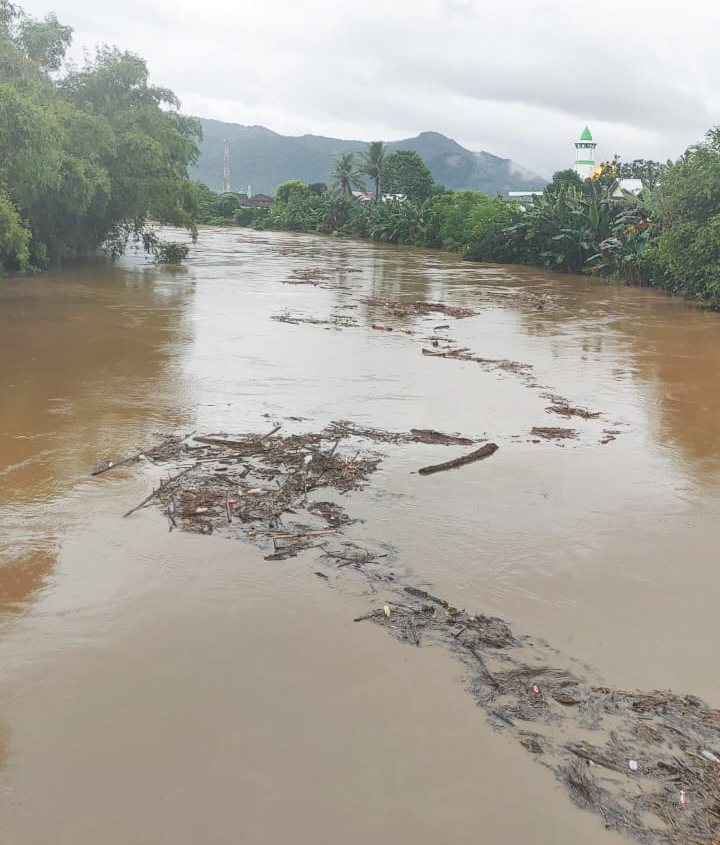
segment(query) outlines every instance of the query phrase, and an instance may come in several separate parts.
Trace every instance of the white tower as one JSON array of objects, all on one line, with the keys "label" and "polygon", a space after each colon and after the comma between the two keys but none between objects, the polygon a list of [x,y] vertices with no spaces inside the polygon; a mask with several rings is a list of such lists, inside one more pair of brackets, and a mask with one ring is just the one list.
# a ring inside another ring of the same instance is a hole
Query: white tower
[{"label": "white tower", "polygon": [[227,138],[224,139],[223,180],[223,193],[230,193],[230,165],[229,146],[229,142]]},{"label": "white tower", "polygon": [[579,141],[575,141],[576,153],[576,158],[574,166],[575,172],[583,179],[589,178],[595,167],[595,150],[597,143],[593,141],[591,133],[587,125],[581,134]]}]

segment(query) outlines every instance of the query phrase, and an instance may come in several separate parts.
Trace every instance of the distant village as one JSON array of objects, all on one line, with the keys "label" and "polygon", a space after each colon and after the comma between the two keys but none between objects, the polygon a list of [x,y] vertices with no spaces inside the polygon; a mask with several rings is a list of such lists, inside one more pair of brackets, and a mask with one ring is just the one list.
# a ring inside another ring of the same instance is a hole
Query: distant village
[{"label": "distant village", "polygon": [[[575,160],[572,168],[583,180],[599,174],[603,164],[597,164],[595,158],[597,143],[594,139],[588,126],[586,126],[575,143]],[[229,146],[226,139],[224,152],[223,193],[232,193],[237,199],[239,207],[250,208],[272,205],[275,198],[262,193],[253,194],[251,185],[244,191],[231,191],[230,184]],[[633,178],[618,178],[612,187],[612,196],[621,197],[627,192],[637,196],[643,189],[642,180]],[[510,190],[507,195],[512,201],[532,203],[534,197],[542,195],[543,191]],[[376,197],[373,191],[353,190],[351,195],[358,201],[369,202]],[[393,195],[392,199],[403,200],[401,196]]]}]

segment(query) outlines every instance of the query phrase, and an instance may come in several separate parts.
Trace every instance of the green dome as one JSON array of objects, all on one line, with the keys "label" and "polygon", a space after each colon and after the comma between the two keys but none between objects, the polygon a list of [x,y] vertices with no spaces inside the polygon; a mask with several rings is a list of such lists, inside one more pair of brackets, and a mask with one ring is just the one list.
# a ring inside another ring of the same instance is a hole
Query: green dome
[{"label": "green dome", "polygon": [[590,131],[588,127],[586,126],[581,135],[580,138],[581,141],[593,141],[592,136]]}]

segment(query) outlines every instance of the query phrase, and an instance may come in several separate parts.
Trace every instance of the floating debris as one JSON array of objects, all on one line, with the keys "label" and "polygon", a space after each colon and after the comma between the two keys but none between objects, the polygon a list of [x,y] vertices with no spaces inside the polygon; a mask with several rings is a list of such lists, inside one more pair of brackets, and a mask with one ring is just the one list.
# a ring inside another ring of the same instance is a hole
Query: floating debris
[{"label": "floating debris", "polygon": [[440,351],[422,348],[422,354],[426,356],[453,359],[474,362],[483,365],[487,368],[519,373],[529,373],[533,369],[532,365],[522,363],[505,359],[496,359],[486,358],[474,355],[471,351],[466,348],[450,348]]},{"label": "floating debris", "polygon": [[410,436],[413,442],[428,444],[451,445],[459,445],[468,446],[473,445],[475,441],[469,438],[456,434],[450,435],[430,429],[410,429]]},{"label": "floating debris", "polygon": [[602,816],[605,826],[650,845],[718,845],[720,841],[720,786],[718,756],[707,748],[717,748],[720,735],[720,712],[694,697],[659,691],[647,693],[609,688],[557,664],[560,655],[544,643],[515,635],[502,618],[472,615],[423,590],[405,586],[402,602],[390,600],[354,621],[370,620],[386,629],[394,638],[415,646],[427,643],[441,644],[460,658],[470,671],[469,689],[495,729],[511,733],[534,758],[550,769],[565,786],[575,803]]},{"label": "floating debris", "polygon": [[486,459],[494,454],[500,448],[494,443],[487,443],[476,450],[463,456],[438,464],[426,466],[418,470],[419,475],[428,475],[447,470],[459,468],[471,463]]},{"label": "floating debris", "polygon": [[615,440],[617,436],[623,432],[616,429],[603,429],[603,435],[599,442],[604,445]]},{"label": "floating debris", "polygon": [[295,325],[304,324],[324,326],[328,326],[340,329],[354,327],[358,325],[357,321],[352,317],[344,315],[333,315],[328,319],[322,319],[286,312],[270,316],[275,321]]},{"label": "floating debris", "polygon": [[315,501],[309,498],[309,492],[321,488],[342,494],[362,486],[379,465],[381,458],[357,450],[344,454],[338,447],[346,435],[338,436],[334,430],[281,437],[277,434],[279,425],[265,435],[249,434],[231,437],[223,435],[166,438],[157,448],[145,450],[147,457],[157,463],[189,464],[164,482],[125,517],[156,500],[170,520],[170,527],[203,534],[218,533],[224,536],[251,539],[264,547],[271,546],[270,559],[283,559],[317,543],[317,538],[336,533],[352,521],[339,503],[326,500]]},{"label": "floating debris", "polygon": [[533,427],[530,432],[533,436],[549,440],[556,439],[571,439],[579,437],[576,429],[557,427]]},{"label": "floating debris", "polygon": [[552,413],[569,418],[573,416],[579,417],[585,419],[596,419],[600,416],[600,412],[592,412],[583,408],[570,406],[569,404],[554,404],[546,408],[547,413]]},{"label": "floating debris", "polygon": [[525,290],[499,290],[496,288],[487,288],[483,290],[483,298],[505,305],[520,306],[529,307],[536,311],[549,311],[557,308],[557,298],[551,294],[541,293],[537,293]]},{"label": "floating debris", "polygon": [[366,305],[385,310],[397,317],[423,316],[438,313],[460,319],[477,315],[477,311],[473,309],[449,305],[439,302],[428,302],[420,300],[392,300],[375,297],[360,300]]},{"label": "floating debris", "polygon": [[308,268],[295,270],[288,278],[284,280],[284,283],[298,285],[307,284],[317,286],[322,281],[331,278],[331,271],[318,267],[310,267]]},{"label": "floating debris", "polygon": [[156,446],[145,450],[144,455],[155,464],[171,464],[177,471],[141,502],[126,513],[126,517],[153,502],[160,506],[168,519],[170,530],[177,528],[191,532],[252,540],[270,553],[266,559],[279,560],[294,556],[304,549],[321,546],[318,538],[339,533],[354,521],[337,501],[310,498],[310,492],[321,489],[342,495],[363,486],[380,463],[382,457],[365,449],[340,445],[352,439],[388,443],[413,443],[455,445],[470,445],[477,441],[459,435],[447,434],[430,429],[415,429],[405,433],[358,427],[347,421],[335,421],[321,431],[281,436],[279,424],[265,434],[171,435]]},{"label": "floating debris", "polygon": [[[418,587],[399,583],[392,567],[393,548],[342,539],[343,530],[354,521],[336,497],[363,487],[382,459],[361,442],[467,445],[471,439],[426,428],[394,433],[337,420],[320,431],[281,436],[279,424],[262,434],[173,435],[141,453],[159,465],[171,465],[175,473],[125,516],[156,502],[173,528],[247,539],[262,547],[267,561],[280,561],[315,548],[315,565],[349,568],[367,578],[376,594],[381,586],[386,593],[379,607],[357,618],[382,625],[396,638],[415,647],[430,643],[442,645],[459,658],[469,671],[468,688],[494,728],[511,733],[533,758],[552,770],[576,803],[601,815],[606,826],[650,845],[720,845],[720,713],[697,698],[665,691],[643,692],[616,689],[601,685],[588,668],[564,658],[546,643],[515,634],[505,619],[485,614],[471,614]],[[314,568],[315,576],[329,582],[328,573]],[[477,451],[495,452],[496,444],[486,444]]]},{"label": "floating debris", "polygon": [[347,436],[352,436],[385,443],[418,443],[438,445],[472,445],[478,441],[459,434],[449,434],[430,429],[411,429],[409,433],[391,432],[374,428],[358,426],[347,420],[333,421],[330,425],[331,429]]}]

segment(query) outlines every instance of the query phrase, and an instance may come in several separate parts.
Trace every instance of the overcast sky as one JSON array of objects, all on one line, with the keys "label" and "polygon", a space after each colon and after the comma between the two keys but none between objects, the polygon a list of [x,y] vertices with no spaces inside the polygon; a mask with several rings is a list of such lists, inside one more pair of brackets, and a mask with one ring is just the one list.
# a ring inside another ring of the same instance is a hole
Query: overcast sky
[{"label": "overcast sky", "polygon": [[473,150],[487,150],[545,175],[573,164],[574,142],[587,123],[598,143],[598,159],[675,158],[720,120],[720,4],[715,0],[631,0],[362,0],[74,0],[19,0],[19,5],[36,17],[51,11],[76,30],[74,52],[106,42],[146,58],[153,83],[174,89],[188,113],[247,125],[260,124],[283,134],[318,134],[360,140],[398,140],[428,130],[441,132]]}]

